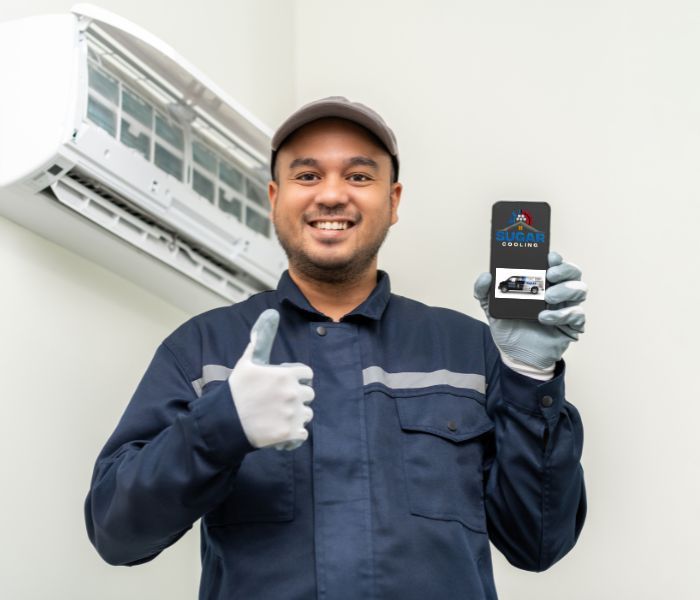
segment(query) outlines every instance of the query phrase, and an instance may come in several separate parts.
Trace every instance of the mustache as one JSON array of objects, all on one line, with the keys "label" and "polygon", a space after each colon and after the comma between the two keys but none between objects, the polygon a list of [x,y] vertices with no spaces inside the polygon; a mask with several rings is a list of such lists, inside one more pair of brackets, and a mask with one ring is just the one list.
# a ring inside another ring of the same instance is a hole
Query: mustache
[{"label": "mustache", "polygon": [[361,219],[361,215],[354,215],[346,214],[341,210],[330,210],[328,211],[317,212],[305,215],[306,222],[310,222],[316,220],[320,220],[324,218],[340,218],[348,220],[354,223],[358,223]]}]

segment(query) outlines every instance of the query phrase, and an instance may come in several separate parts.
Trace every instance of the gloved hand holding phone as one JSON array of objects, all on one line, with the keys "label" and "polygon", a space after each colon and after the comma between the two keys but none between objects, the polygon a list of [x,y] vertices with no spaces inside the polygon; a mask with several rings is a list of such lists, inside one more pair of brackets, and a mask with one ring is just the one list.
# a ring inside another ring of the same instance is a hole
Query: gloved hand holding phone
[{"label": "gloved hand holding phone", "polygon": [[279,312],[271,308],[262,312],[251,330],[250,342],[229,376],[228,382],[239,419],[248,440],[254,447],[261,448],[272,446],[279,450],[292,450],[300,446],[309,436],[305,425],[311,421],[314,411],[307,405],[315,398],[312,386],[313,370],[303,363],[283,363],[279,365],[269,365],[270,355],[279,322]]},{"label": "gloved hand holding phone", "polygon": [[492,278],[490,273],[481,273],[474,284],[474,296],[480,303],[487,317],[493,338],[503,357],[506,364],[512,365],[508,359],[512,359],[516,364],[522,363],[542,372],[553,372],[555,363],[560,359],[570,343],[577,340],[580,333],[584,332],[585,314],[580,305],[585,299],[587,294],[587,285],[581,281],[581,271],[576,265],[564,262],[557,252],[549,252],[548,257],[549,268],[545,271],[548,284],[544,299],[550,308],[539,313],[537,321],[518,319],[495,319],[489,313],[489,292]]}]

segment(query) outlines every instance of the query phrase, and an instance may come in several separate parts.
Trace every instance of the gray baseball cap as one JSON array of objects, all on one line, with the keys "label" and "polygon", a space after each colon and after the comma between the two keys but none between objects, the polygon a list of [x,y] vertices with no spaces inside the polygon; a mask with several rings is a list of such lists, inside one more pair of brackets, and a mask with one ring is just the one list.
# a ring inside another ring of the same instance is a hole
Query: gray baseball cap
[{"label": "gray baseball cap", "polygon": [[353,102],[342,96],[330,96],[306,104],[291,115],[280,125],[273,135],[271,142],[271,174],[274,179],[274,167],[277,152],[287,138],[300,127],[323,117],[335,117],[349,120],[365,128],[375,135],[384,146],[390,155],[394,166],[394,181],[398,181],[399,163],[398,148],[395,135],[379,114],[365,105],[358,102]]}]

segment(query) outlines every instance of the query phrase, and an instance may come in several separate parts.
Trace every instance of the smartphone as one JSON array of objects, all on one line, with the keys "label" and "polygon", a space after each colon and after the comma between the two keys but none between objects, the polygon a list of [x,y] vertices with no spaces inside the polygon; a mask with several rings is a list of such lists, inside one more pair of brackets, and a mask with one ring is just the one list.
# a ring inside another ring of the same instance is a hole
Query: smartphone
[{"label": "smartphone", "polygon": [[490,268],[492,279],[489,300],[489,310],[492,317],[500,318],[537,320],[538,313],[546,308],[544,297],[546,286],[546,271],[548,267],[548,259],[550,231],[550,205],[545,202],[500,201],[493,204],[491,227],[491,249]]}]

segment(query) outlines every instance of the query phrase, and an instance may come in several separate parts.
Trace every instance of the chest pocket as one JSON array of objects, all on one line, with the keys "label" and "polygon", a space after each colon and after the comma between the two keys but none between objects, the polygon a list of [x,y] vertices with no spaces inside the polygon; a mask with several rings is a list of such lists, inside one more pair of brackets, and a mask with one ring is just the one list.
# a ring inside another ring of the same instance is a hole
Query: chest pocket
[{"label": "chest pocket", "polygon": [[483,462],[486,435],[495,428],[484,408],[482,395],[475,391],[466,390],[458,392],[427,392],[419,390],[396,391],[394,395],[401,429],[401,447],[410,513],[435,519],[456,520],[476,532],[487,532],[483,496]]},{"label": "chest pocket", "polygon": [[250,522],[272,522],[291,521],[294,517],[294,452],[279,451],[272,447],[256,450],[246,455],[234,480],[232,491],[224,502],[205,515],[206,524],[213,526]]}]

